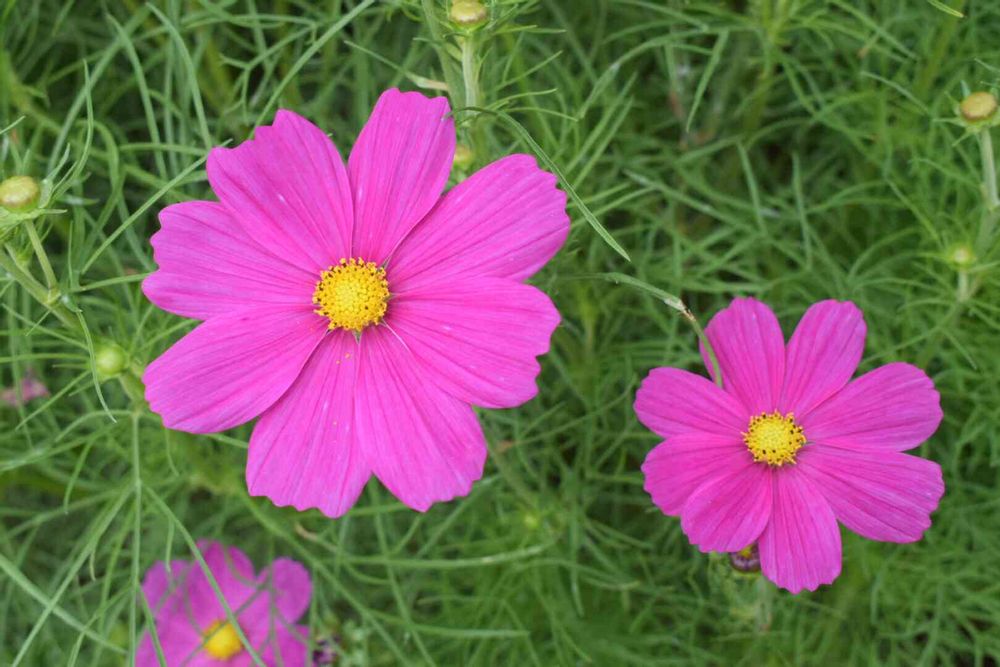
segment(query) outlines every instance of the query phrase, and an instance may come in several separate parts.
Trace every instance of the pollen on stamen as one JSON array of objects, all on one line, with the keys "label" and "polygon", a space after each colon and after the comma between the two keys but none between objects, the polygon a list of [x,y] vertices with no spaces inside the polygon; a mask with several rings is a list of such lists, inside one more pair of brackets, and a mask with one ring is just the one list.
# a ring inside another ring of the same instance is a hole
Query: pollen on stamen
[{"label": "pollen on stamen", "polygon": [[778,467],[796,462],[795,455],[806,442],[802,427],[797,424],[792,413],[781,415],[777,410],[770,413],[762,413],[751,418],[746,432],[742,433],[743,439],[755,462],[762,462]]},{"label": "pollen on stamen", "polygon": [[385,270],[375,263],[358,258],[342,258],[338,263],[322,273],[313,294],[313,303],[318,307],[315,313],[329,318],[329,329],[344,329],[359,332],[369,325],[378,324],[385,315],[390,294]]}]

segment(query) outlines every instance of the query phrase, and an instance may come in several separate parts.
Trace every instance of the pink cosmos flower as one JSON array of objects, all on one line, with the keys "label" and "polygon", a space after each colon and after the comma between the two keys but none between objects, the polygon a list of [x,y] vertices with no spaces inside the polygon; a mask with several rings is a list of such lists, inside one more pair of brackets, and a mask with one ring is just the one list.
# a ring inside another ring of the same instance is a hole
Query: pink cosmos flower
[{"label": "pink cosmos flower", "polygon": [[[311,581],[308,573],[299,562],[280,557],[258,574],[245,554],[238,549],[211,542],[199,542],[199,549],[241,631],[265,664],[300,667],[306,664],[308,645],[308,627],[293,625],[308,608],[311,596]],[[146,572],[142,587],[144,596],[153,614],[157,637],[168,667],[236,667],[255,664],[197,561],[173,560],[168,571],[164,562],[158,562]],[[135,662],[137,667],[156,667],[160,664],[151,634],[147,631],[141,640]]]},{"label": "pink cosmos flower", "polygon": [[938,392],[924,371],[904,363],[890,363],[851,381],[862,355],[867,330],[860,310],[852,302],[822,301],[809,308],[786,346],[778,321],[768,306],[751,298],[738,298],[714,317],[705,331],[719,361],[724,389],[698,375],[675,368],[654,368],[638,391],[634,409],[642,423],[665,439],[644,460],[645,488],[662,512],[679,517],[686,536],[703,551],[736,552],[758,544],[761,570],[772,582],[794,593],[833,582],[841,570],[841,539],[837,521],[868,539],[907,543],[920,539],[945,489],[938,464],[903,453],[931,437],[942,419]]},{"label": "pink cosmos flower", "polygon": [[29,369],[22,378],[19,393],[15,387],[8,387],[0,390],[0,402],[14,408],[22,406],[35,399],[39,398],[48,397],[50,394],[46,386],[35,376],[33,372]]},{"label": "pink cosmos flower", "polygon": [[169,206],[160,213],[161,228],[152,240],[159,269],[142,284],[145,294],[164,310],[205,321],[150,365],[145,374],[146,398],[168,427],[198,433],[225,430],[261,415],[250,440],[247,479],[250,492],[302,510],[314,506],[333,518],[348,511],[373,473],[404,503],[417,510],[465,494],[482,474],[487,447],[472,405],[495,408],[517,406],[536,395],[537,356],[545,353],[560,316],[545,293],[523,283],[552,257],[569,234],[564,195],[529,155],[511,155],[483,168],[442,196],[454,155],[455,131],[447,100],[391,90],[381,96],[353,148],[346,168],[333,142],[318,128],[292,112],[279,110],[273,126],[258,127],[255,138],[233,149],[213,148],[207,160],[208,179],[220,202],[198,201]]}]

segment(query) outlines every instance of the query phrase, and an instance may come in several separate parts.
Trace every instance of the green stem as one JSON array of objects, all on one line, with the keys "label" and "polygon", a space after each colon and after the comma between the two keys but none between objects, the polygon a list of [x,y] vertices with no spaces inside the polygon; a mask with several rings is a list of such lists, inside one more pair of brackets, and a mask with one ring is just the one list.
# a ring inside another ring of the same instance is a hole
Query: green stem
[{"label": "green stem", "polygon": [[466,107],[476,107],[480,106],[477,76],[476,75],[474,38],[470,36],[459,39],[461,50],[462,60],[461,58],[463,83]]},{"label": "green stem", "polygon": [[712,366],[713,376],[717,385],[721,388],[723,384],[721,369],[715,352],[701,325],[693,313],[680,298],[645,282],[622,273],[612,272],[599,275],[604,278],[617,284],[626,284],[648,293],[661,300],[664,304],[678,312],[691,324],[699,341],[706,351]]},{"label": "green stem", "polygon": [[33,220],[29,220],[25,222],[25,227],[35,254],[44,275],[50,294],[57,293],[58,282],[36,229]]},{"label": "green stem", "polygon": [[978,133],[983,173],[983,180],[986,209],[976,244],[976,253],[979,257],[987,252],[991,243],[995,228],[998,210],[1000,210],[1000,194],[998,194],[998,186],[994,152],[989,128],[985,128]]},{"label": "green stem", "polygon": [[48,289],[33,276],[16,262],[9,249],[5,247],[5,252],[0,252],[0,266],[37,301],[44,306],[66,326],[77,332],[82,332],[81,326],[75,314],[60,301],[62,296],[61,292],[55,287]]},{"label": "green stem", "polygon": [[437,19],[434,0],[421,0],[421,5],[426,23],[431,34],[433,48],[437,54],[441,64],[445,81],[447,85],[453,102],[458,102],[462,93],[462,79],[454,61],[448,54],[445,45],[444,35]]}]

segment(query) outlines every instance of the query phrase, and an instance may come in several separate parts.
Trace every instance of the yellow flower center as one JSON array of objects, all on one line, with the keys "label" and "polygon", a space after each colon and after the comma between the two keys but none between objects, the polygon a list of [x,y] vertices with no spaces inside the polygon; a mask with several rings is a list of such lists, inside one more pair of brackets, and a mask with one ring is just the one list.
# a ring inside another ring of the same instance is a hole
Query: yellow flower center
[{"label": "yellow flower center", "polygon": [[796,423],[791,412],[783,416],[777,411],[769,413],[762,413],[751,418],[747,431],[742,434],[743,439],[755,462],[764,462],[773,466],[779,466],[795,463],[795,454],[806,442],[802,427]]},{"label": "yellow flower center", "polygon": [[315,312],[330,319],[329,330],[340,328],[359,332],[366,326],[379,323],[386,312],[389,293],[385,270],[374,263],[359,258],[343,259],[322,273],[313,295],[313,302],[318,308]]},{"label": "yellow flower center", "polygon": [[205,640],[203,648],[207,654],[214,658],[221,660],[229,659],[243,650],[243,646],[235,628],[231,623],[222,620],[212,623],[204,633]]}]

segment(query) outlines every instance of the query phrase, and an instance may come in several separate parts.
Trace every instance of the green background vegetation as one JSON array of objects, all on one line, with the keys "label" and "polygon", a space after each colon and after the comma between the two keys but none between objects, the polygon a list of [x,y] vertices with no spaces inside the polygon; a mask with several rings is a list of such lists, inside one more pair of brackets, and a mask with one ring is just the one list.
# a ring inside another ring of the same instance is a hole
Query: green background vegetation
[{"label": "green background vegetation", "polygon": [[[442,0],[342,1],[185,0],[80,2],[0,0],[0,176],[24,173],[51,180],[51,212],[31,222],[52,267],[51,292],[24,223],[2,228],[5,263],[35,276],[35,296],[0,269],[0,386],[12,386],[32,369],[53,394],[15,409],[0,405],[0,665],[121,665],[145,628],[146,613],[134,603],[145,568],[171,554],[187,558],[192,539],[213,538],[241,547],[261,566],[278,554],[298,558],[312,571],[316,590],[308,620],[313,637],[340,635],[353,664],[532,665],[775,664],[995,664],[1000,655],[1000,498],[998,492],[1000,405],[998,276],[995,238],[980,232],[992,219],[978,140],[955,122],[957,103],[968,89],[991,89],[1000,70],[1000,2],[966,3],[964,19],[947,12],[947,1],[490,0],[492,21],[470,36],[455,33]],[[517,150],[547,157],[575,192],[571,240],[535,282],[553,296],[564,318],[542,367],[540,396],[522,408],[481,414],[491,451],[484,478],[468,497],[415,514],[372,481],[354,510],[337,522],[246,496],[243,472],[250,425],[208,437],[168,432],[139,400],[131,377],[106,378],[110,360],[93,352],[114,340],[137,371],[193,326],[152,306],[140,292],[140,280],[154,268],[149,243],[159,209],[172,202],[209,197],[203,162],[210,146],[242,141],[280,105],[300,112],[331,133],[345,155],[382,89],[426,89],[450,84],[454,106],[489,110],[458,113],[460,140],[473,149],[474,168]],[[923,542],[905,545],[872,543],[844,532],[844,572],[835,585],[793,597],[690,547],[676,520],[658,513],[643,490],[639,464],[657,439],[638,424],[631,407],[637,383],[652,366],[700,367],[690,324],[647,292],[606,280],[613,271],[681,296],[703,322],[735,295],[754,295],[772,304],[789,333],[809,303],[826,298],[851,299],[864,309],[870,332],[862,371],[898,359],[925,366],[941,391],[946,418],[936,435],[916,452],[941,463],[948,491]],[[593,227],[598,220],[631,256],[626,262]],[[973,256],[953,262],[955,244],[968,244]]]}]

